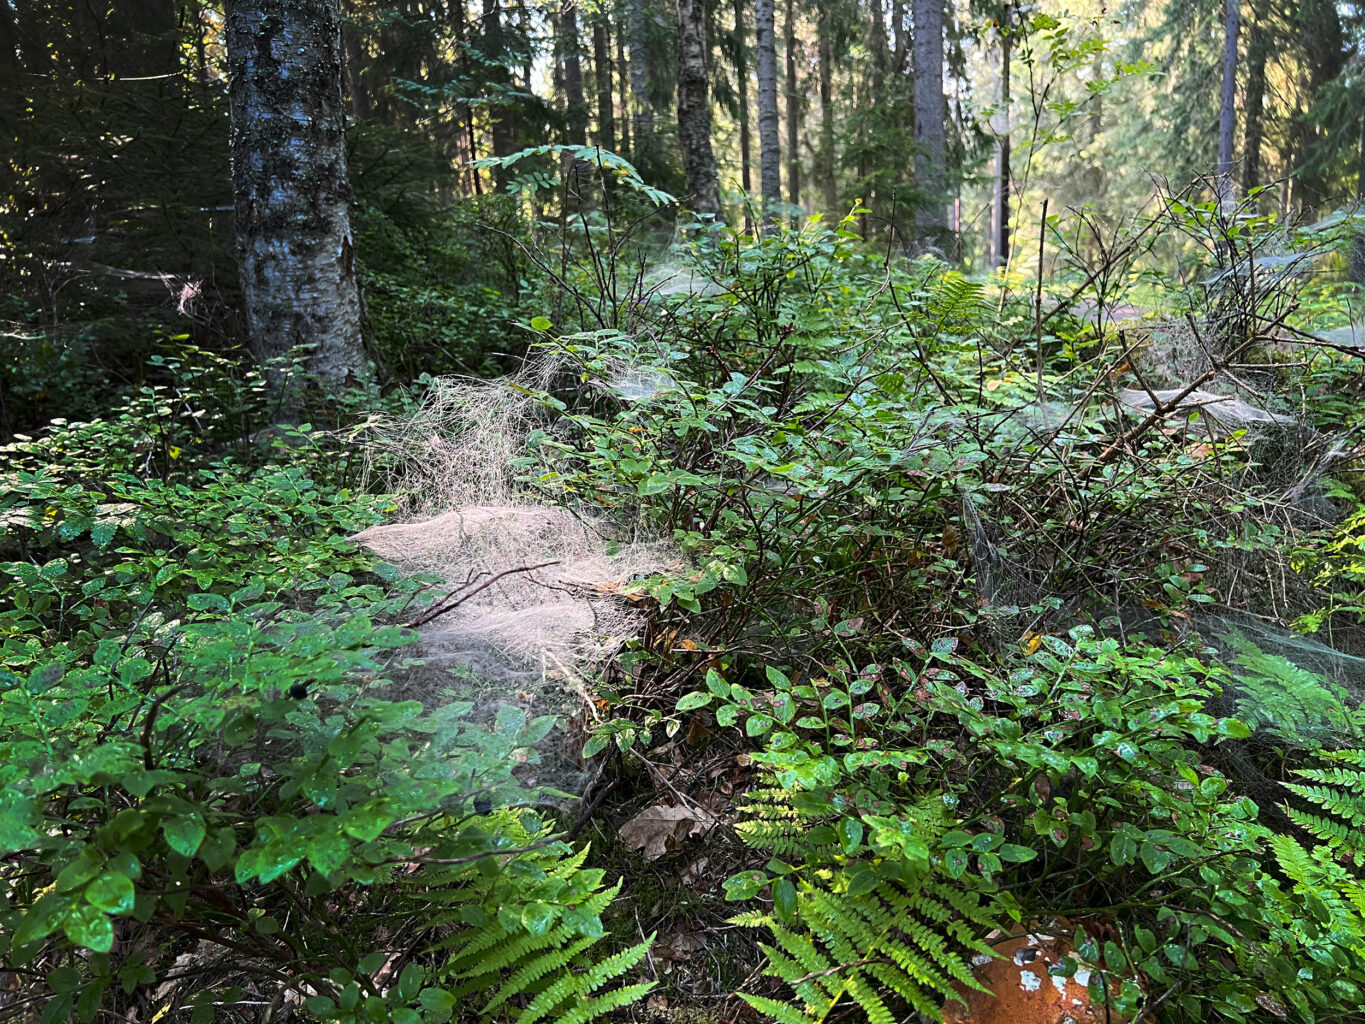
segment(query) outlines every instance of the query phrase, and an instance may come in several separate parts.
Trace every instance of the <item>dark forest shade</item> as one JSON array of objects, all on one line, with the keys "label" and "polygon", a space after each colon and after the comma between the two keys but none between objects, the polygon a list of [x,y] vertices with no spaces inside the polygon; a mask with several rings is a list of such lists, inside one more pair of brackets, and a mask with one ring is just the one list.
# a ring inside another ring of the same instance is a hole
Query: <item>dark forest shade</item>
[{"label": "dark forest shade", "polygon": [[347,175],[340,22],[336,0],[228,0],[226,18],[232,124],[233,187],[241,284],[251,344],[259,359],[270,359],[300,344],[315,344],[309,368],[329,380],[364,375],[368,365],[361,339],[359,294],[350,216],[351,192]]}]

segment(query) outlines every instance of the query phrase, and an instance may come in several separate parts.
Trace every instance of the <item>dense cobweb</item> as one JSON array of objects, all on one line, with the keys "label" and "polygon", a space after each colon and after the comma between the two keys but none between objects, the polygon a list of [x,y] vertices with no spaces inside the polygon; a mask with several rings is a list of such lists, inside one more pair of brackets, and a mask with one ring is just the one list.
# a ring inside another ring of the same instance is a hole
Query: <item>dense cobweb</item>
[{"label": "dense cobweb", "polygon": [[[630,582],[678,565],[675,549],[595,510],[552,501],[533,484],[521,481],[516,463],[528,454],[528,435],[549,425],[531,392],[546,381],[527,377],[517,380],[440,379],[431,383],[420,407],[408,418],[381,426],[372,447],[393,465],[404,500],[393,522],[368,528],[351,538],[402,571],[434,575],[446,611],[419,624],[421,663],[396,680],[407,694],[430,703],[459,697],[485,707],[513,702],[529,715],[554,714],[582,719],[594,711],[588,686],[610,656],[640,632],[643,620],[637,604],[626,595]],[[562,776],[558,788],[573,788]]]}]

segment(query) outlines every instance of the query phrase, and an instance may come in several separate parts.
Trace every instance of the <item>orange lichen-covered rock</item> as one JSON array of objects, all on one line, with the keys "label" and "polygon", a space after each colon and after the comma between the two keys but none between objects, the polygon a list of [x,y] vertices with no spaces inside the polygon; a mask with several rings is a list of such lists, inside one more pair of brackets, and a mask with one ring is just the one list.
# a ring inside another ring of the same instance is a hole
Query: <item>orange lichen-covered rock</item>
[{"label": "orange lichen-covered rock", "polygon": [[[979,958],[974,964],[974,975],[991,993],[976,991],[957,985],[958,997],[947,1001],[943,1008],[944,1024],[1127,1024],[1127,1018],[1101,1003],[1092,1004],[1088,987],[1093,971],[1084,964],[1069,978],[1052,975],[1048,971],[1067,955],[1079,960],[1072,944],[1065,939],[1036,931],[1007,938],[992,945],[1004,959]],[[1111,982],[1113,991],[1118,992],[1119,982],[1116,978]]]}]

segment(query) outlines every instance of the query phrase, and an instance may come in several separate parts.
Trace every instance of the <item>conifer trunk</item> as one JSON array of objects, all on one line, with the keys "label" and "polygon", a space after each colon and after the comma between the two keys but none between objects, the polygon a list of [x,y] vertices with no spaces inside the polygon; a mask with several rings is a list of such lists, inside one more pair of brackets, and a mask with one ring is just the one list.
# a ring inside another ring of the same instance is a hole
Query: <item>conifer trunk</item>
[{"label": "conifer trunk", "polygon": [[620,113],[620,153],[633,155],[628,85],[627,65],[624,35],[619,20],[615,32],[616,80]]},{"label": "conifer trunk", "polygon": [[632,97],[633,122],[632,127],[637,163],[649,155],[653,134],[653,107],[649,96],[647,43],[646,0],[630,0],[627,18],[627,31],[629,38],[629,75]]},{"label": "conifer trunk", "polygon": [[[1356,237],[1353,242],[1348,271],[1349,279],[1358,284],[1365,284],[1365,229],[1358,228]],[[1357,185],[1356,196],[1358,209],[1365,207],[1365,117],[1362,117],[1360,143],[1358,155]]]},{"label": "conifer trunk", "polygon": [[576,7],[571,3],[565,5],[560,16],[560,38],[568,130],[568,141],[570,145],[585,146],[587,139],[587,107],[584,94],[581,59],[579,45]]},{"label": "conifer trunk", "polygon": [[945,174],[946,140],[943,83],[943,0],[915,0],[913,8],[914,26],[914,101],[917,181],[926,198],[916,211],[916,227],[922,243],[942,244],[946,233]]},{"label": "conifer trunk", "polygon": [[818,177],[825,211],[832,214],[837,204],[837,189],[835,173],[834,132],[834,110],[832,98],[832,74],[833,44],[828,14],[822,6],[818,23],[819,69],[819,94],[821,113]]},{"label": "conifer trunk", "polygon": [[342,90],[341,30],[337,0],[227,0],[225,24],[230,80],[233,179],[238,257],[246,317],[253,351],[261,361],[280,356],[297,344],[315,345],[308,366],[322,377],[335,381],[368,375],[369,367],[361,339],[360,301],[350,216],[351,193],[347,171]]},{"label": "conifer trunk", "polygon": [[736,60],[736,84],[738,96],[739,133],[741,166],[741,183],[746,196],[752,192],[750,111],[749,104],[749,80],[747,58],[747,34],[744,21],[744,0],[734,0],[734,21]]},{"label": "conifer trunk", "polygon": [[1235,205],[1232,178],[1235,126],[1236,67],[1240,13],[1240,0],[1226,0],[1225,41],[1217,174],[1217,188],[1220,205],[1225,215],[1229,215]]},{"label": "conifer trunk", "polygon": [[780,139],[777,88],[777,66],[775,44],[775,23],[774,0],[756,0],[756,33],[760,159],[760,186],[765,206],[781,203]]},{"label": "conifer trunk", "polygon": [[1010,90],[1013,6],[1006,5],[1001,24],[1001,65],[999,85],[1000,107],[1006,120],[997,145],[997,165],[993,215],[992,261],[995,268],[1008,266],[1010,252],[1010,197],[1011,181]]},{"label": "conifer trunk", "polygon": [[602,11],[595,16],[593,27],[593,52],[594,74],[597,97],[598,143],[605,150],[616,151],[612,90],[612,75],[609,32],[606,12]]},{"label": "conifer trunk", "polygon": [[1267,83],[1266,78],[1266,68],[1268,55],[1264,29],[1258,21],[1254,21],[1250,28],[1249,60],[1246,90],[1246,106],[1244,132],[1244,158],[1243,189],[1248,192],[1260,185],[1260,163],[1263,126],[1264,101]]},{"label": "conifer trunk", "polygon": [[797,78],[797,44],[795,28],[795,13],[794,0],[786,0],[785,19],[785,67],[788,188],[789,204],[799,207],[801,190],[799,150],[799,130],[801,106]]},{"label": "conifer trunk", "polygon": [[706,37],[706,0],[677,0],[679,62],[678,67],[678,128],[687,189],[691,208],[700,214],[719,215],[720,207],[717,169],[712,148]]}]

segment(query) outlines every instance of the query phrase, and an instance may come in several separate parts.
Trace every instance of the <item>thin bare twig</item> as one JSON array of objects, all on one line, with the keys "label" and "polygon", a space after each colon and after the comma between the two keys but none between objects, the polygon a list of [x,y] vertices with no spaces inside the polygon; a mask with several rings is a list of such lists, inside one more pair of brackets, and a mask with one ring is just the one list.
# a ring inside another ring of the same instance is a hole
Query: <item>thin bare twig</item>
[{"label": "thin bare twig", "polygon": [[407,628],[417,628],[430,622],[441,615],[448,613],[493,584],[506,577],[514,574],[525,573],[560,564],[559,559],[536,565],[519,567],[503,571],[470,590],[464,591],[467,584],[463,584],[448,594],[425,613],[407,624]]}]

